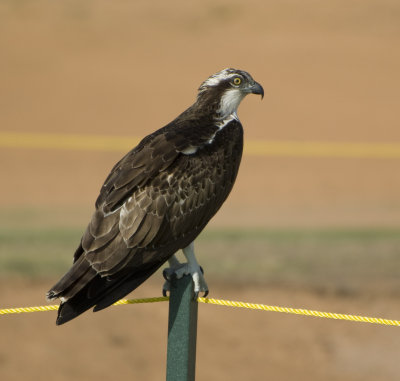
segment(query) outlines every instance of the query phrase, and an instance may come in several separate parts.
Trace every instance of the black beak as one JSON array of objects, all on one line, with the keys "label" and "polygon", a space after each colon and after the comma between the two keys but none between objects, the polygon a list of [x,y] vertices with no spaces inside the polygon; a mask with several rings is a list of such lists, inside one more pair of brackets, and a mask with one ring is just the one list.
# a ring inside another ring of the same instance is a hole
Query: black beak
[{"label": "black beak", "polygon": [[264,95],[264,91],[262,86],[259,83],[255,82],[254,83],[250,88],[250,92],[254,94],[258,94],[261,95],[261,99],[263,99]]}]

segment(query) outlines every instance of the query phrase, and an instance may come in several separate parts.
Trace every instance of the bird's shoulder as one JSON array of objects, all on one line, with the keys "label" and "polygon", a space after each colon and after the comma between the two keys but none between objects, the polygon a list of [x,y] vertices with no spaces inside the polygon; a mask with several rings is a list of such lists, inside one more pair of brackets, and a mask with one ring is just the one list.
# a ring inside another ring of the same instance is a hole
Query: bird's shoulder
[{"label": "bird's shoulder", "polygon": [[[105,213],[109,213],[122,205],[135,189],[142,188],[162,173],[168,171],[179,156],[195,153],[204,146],[211,146],[216,136],[222,130],[220,126],[207,117],[201,118],[195,118],[190,115],[183,114],[167,125],[147,136],[134,148],[130,151],[112,168],[103,185],[96,201],[96,208],[102,208]],[[232,125],[237,126],[239,122],[233,121]]]}]

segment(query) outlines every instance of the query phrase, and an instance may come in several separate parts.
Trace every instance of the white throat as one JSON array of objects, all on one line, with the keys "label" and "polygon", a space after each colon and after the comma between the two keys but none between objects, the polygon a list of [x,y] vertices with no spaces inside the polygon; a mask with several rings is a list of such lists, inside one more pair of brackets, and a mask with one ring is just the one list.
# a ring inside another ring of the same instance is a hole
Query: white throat
[{"label": "white throat", "polygon": [[222,95],[218,111],[220,115],[221,119],[225,119],[229,116],[234,116],[237,120],[237,109],[240,103],[245,95],[243,92],[235,88],[231,88],[233,89],[229,89]]}]

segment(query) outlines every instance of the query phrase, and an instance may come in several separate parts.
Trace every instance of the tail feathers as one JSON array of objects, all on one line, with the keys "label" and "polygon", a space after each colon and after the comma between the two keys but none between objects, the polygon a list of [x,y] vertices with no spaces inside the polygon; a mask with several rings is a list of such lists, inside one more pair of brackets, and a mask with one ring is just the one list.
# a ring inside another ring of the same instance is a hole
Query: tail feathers
[{"label": "tail feathers", "polygon": [[155,272],[161,267],[162,263],[156,265],[145,271],[131,275],[122,283],[117,285],[104,296],[101,301],[97,303],[93,311],[96,312],[106,308],[122,298],[142,284],[144,282]]},{"label": "tail feathers", "polygon": [[[72,287],[71,286],[76,284],[79,279],[87,273],[90,268],[90,266],[83,256],[76,261],[68,272],[54,285],[46,295],[48,300],[52,300],[64,296],[65,291]],[[83,282],[82,287],[86,284]]]},{"label": "tail feathers", "polygon": [[63,300],[68,300],[74,296],[88,284],[89,284],[91,280],[97,276],[97,273],[93,268],[89,267],[85,273],[78,279],[74,282],[71,282],[71,285],[63,291],[61,295],[65,299]]},{"label": "tail feathers", "polygon": [[156,271],[163,263],[158,263],[146,269],[143,269],[139,272],[126,272],[119,277],[112,279],[105,277],[101,277],[97,275],[92,279],[78,292],[74,296],[67,300],[62,302],[58,311],[58,316],[56,322],[57,326],[63,324],[73,319],[94,306],[94,311],[99,311],[111,305],[135,289]]},{"label": "tail feathers", "polygon": [[58,314],[56,322],[57,326],[63,324],[71,320],[84,312],[92,306],[89,304],[85,303],[84,289],[74,297],[67,301],[61,303],[58,310]]}]

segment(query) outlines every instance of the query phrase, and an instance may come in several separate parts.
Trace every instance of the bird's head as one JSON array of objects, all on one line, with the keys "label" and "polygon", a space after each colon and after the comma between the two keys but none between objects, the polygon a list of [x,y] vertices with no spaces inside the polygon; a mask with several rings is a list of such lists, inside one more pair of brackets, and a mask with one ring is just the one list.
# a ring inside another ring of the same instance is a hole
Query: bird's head
[{"label": "bird's head", "polygon": [[200,85],[198,94],[197,103],[205,105],[209,108],[214,109],[217,113],[217,117],[223,119],[230,115],[235,115],[238,107],[243,98],[248,94],[259,94],[263,99],[264,93],[262,86],[253,79],[250,74],[244,71],[230,68],[227,68],[211,76]]}]

